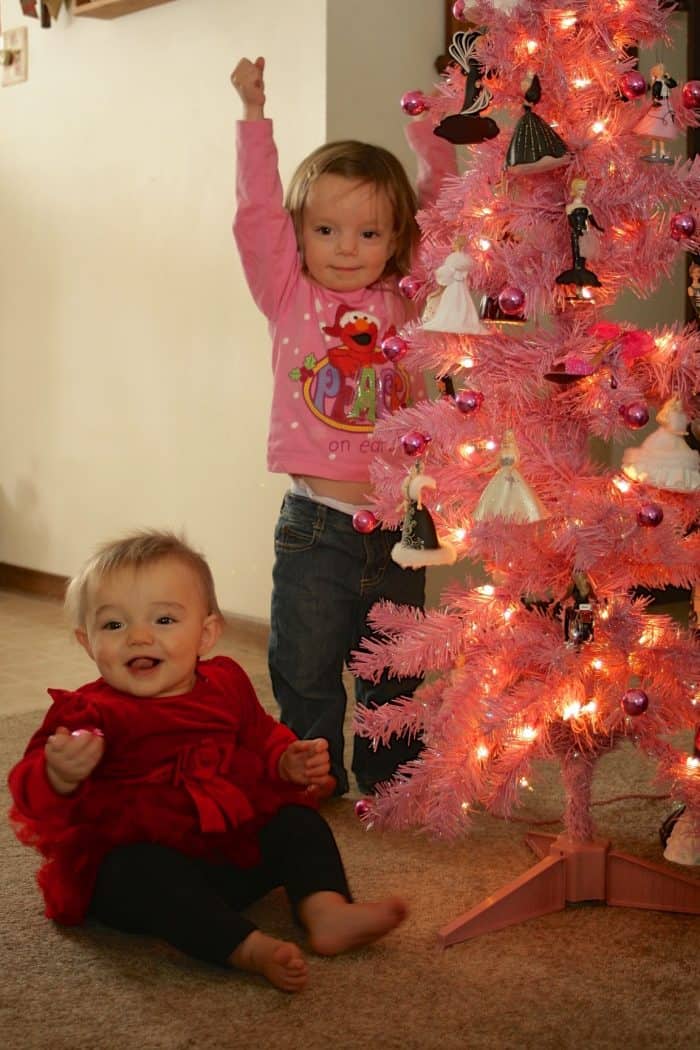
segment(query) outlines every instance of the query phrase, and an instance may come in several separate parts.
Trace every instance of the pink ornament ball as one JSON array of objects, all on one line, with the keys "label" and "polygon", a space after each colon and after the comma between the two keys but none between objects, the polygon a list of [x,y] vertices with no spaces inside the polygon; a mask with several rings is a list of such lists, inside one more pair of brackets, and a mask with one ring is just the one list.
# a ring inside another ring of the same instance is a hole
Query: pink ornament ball
[{"label": "pink ornament ball", "polygon": [[479,391],[471,389],[464,389],[457,392],[455,396],[455,402],[459,411],[467,415],[478,410],[482,405],[484,398],[483,394]]},{"label": "pink ornament ball", "polygon": [[525,302],[525,296],[522,290],[514,286],[507,286],[501,290],[498,296],[498,304],[503,313],[509,316],[515,315],[521,313]]},{"label": "pink ornament ball", "polygon": [[391,362],[397,361],[404,357],[407,352],[409,344],[406,340],[396,334],[385,338],[380,344],[380,348],[386,359]]},{"label": "pink ornament ball", "polygon": [[684,84],[681,93],[683,104],[686,108],[700,108],[700,80],[690,80]]},{"label": "pink ornament ball", "polygon": [[638,401],[621,407],[620,412],[625,423],[630,429],[640,429],[648,423],[649,419],[649,412],[648,407],[644,402]]},{"label": "pink ornament ball", "polygon": [[398,285],[399,289],[404,296],[410,300],[414,299],[420,291],[422,284],[414,275],[406,275],[399,280]]},{"label": "pink ornament ball", "polygon": [[648,502],[641,505],[638,510],[637,515],[637,521],[640,526],[655,528],[663,521],[664,515],[663,509],[657,504],[652,502]]},{"label": "pink ornament ball", "polygon": [[401,438],[401,443],[405,453],[410,456],[414,457],[422,454],[431,440],[430,436],[424,434],[418,431],[410,431]]},{"label": "pink ornament ball", "polygon": [[353,514],[352,521],[353,528],[358,532],[362,534],[368,534],[374,531],[378,525],[378,520],[372,511],[366,509],[362,509],[357,511]]},{"label": "pink ornament ball", "polygon": [[672,216],[670,222],[670,230],[671,236],[674,240],[678,241],[692,237],[696,229],[696,222],[694,216],[688,212],[679,212]]},{"label": "pink ornament ball", "polygon": [[632,70],[624,73],[620,80],[620,91],[626,100],[632,100],[640,98],[644,96],[646,92],[646,82],[644,77],[639,71]]},{"label": "pink ornament ball", "polygon": [[452,6],[452,15],[456,21],[467,21],[467,16],[468,0],[455,0]]},{"label": "pink ornament ball", "polygon": [[649,702],[648,696],[642,689],[636,688],[631,688],[624,693],[622,699],[622,707],[626,714],[632,717],[636,717],[642,714],[647,710]]},{"label": "pink ornament ball", "polygon": [[356,816],[363,821],[371,812],[371,807],[367,799],[359,799],[355,804],[354,809]]},{"label": "pink ornament ball", "polygon": [[425,112],[428,107],[424,94],[418,90],[407,91],[402,97],[400,101],[401,107],[406,114],[410,116],[417,116]]}]

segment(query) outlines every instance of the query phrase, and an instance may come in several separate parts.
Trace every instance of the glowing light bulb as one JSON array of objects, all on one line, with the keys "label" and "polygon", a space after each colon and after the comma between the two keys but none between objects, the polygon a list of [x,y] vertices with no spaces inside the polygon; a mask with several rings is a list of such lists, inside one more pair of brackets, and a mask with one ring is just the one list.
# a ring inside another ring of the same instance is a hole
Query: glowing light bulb
[{"label": "glowing light bulb", "polygon": [[690,756],[686,761],[686,765],[691,773],[692,772],[700,768],[700,758],[694,756]]},{"label": "glowing light bulb", "polygon": [[465,358],[460,359],[460,364],[462,368],[466,369],[470,369],[474,367],[474,358],[467,356],[463,357]]},{"label": "glowing light bulb", "polygon": [[534,54],[538,50],[539,46],[538,41],[530,39],[526,43],[526,49],[529,55]]},{"label": "glowing light bulb", "polygon": [[515,612],[515,608],[509,607],[504,610],[503,614],[503,618],[507,623],[511,619]]},{"label": "glowing light bulb", "polygon": [[626,493],[630,491],[631,487],[630,481],[626,478],[620,475],[616,475],[612,480],[612,484],[622,493]]},{"label": "glowing light bulb", "polygon": [[487,206],[483,206],[485,207],[481,208],[479,213],[484,216],[492,215],[493,214],[493,210],[489,207]]},{"label": "glowing light bulb", "polygon": [[489,757],[489,748],[482,744],[476,748],[476,754],[478,759],[482,761]]},{"label": "glowing light bulb", "polygon": [[562,716],[564,720],[568,720],[578,718],[581,712],[581,705],[579,701],[575,700],[565,705],[562,711]]},{"label": "glowing light bulb", "polygon": [[594,122],[591,126],[591,130],[594,134],[598,135],[605,131],[606,123],[604,120],[599,120]]},{"label": "glowing light bulb", "polygon": [[602,660],[597,658],[591,661],[591,665],[594,670],[601,670],[604,668],[604,664]]},{"label": "glowing light bulb", "polygon": [[533,741],[537,736],[537,730],[531,726],[524,726],[519,729],[517,734],[520,739],[526,741]]},{"label": "glowing light bulb", "polygon": [[472,455],[476,450],[474,445],[470,444],[466,444],[459,447],[459,454],[465,459]]},{"label": "glowing light bulb", "polygon": [[490,439],[485,442],[485,448],[490,451],[496,450],[497,446],[495,440]]},{"label": "glowing light bulb", "polygon": [[461,808],[464,812],[465,811],[469,810],[470,806],[470,802],[464,802],[461,804]]},{"label": "glowing light bulb", "polygon": [[585,704],[583,706],[581,710],[583,714],[592,715],[597,711],[597,703],[595,699],[591,699]]},{"label": "glowing light bulb", "polygon": [[573,28],[577,23],[577,18],[573,12],[565,12],[560,21],[560,26],[563,30],[567,30]]},{"label": "glowing light bulb", "polygon": [[464,528],[456,528],[452,534],[453,538],[457,543],[462,542],[466,537],[468,531]]},{"label": "glowing light bulb", "polygon": [[519,780],[519,786],[522,788],[530,788],[530,784],[527,778],[522,776]]},{"label": "glowing light bulb", "polygon": [[592,82],[590,78],[583,76],[578,76],[573,79],[572,83],[575,88],[579,90],[589,86]]},{"label": "glowing light bulb", "polygon": [[487,597],[491,597],[495,594],[495,590],[494,586],[490,584],[486,584],[476,588],[477,592]]},{"label": "glowing light bulb", "polygon": [[488,238],[482,237],[477,242],[479,248],[484,252],[489,250],[492,246],[492,242]]}]

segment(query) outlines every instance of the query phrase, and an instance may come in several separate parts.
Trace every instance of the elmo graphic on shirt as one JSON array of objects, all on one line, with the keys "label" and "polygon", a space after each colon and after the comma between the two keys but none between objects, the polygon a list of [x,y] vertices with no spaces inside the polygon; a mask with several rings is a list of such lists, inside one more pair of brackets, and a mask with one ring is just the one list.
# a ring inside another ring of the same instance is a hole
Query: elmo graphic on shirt
[{"label": "elmo graphic on shirt", "polygon": [[371,314],[341,304],[337,309],[333,323],[320,326],[323,333],[338,340],[320,361],[312,354],[308,355],[301,366],[290,370],[289,378],[302,383],[304,400],[311,412],[330,427],[348,431],[372,432],[377,418],[395,411],[407,403],[410,386],[408,375],[401,367],[388,361],[380,348],[381,341],[396,332],[394,324],[381,334],[378,319]]},{"label": "elmo graphic on shirt", "polygon": [[377,355],[381,352],[377,350],[378,326],[377,319],[370,314],[347,309],[341,305],[337,310],[334,324],[323,326],[322,330],[326,335],[338,337],[340,343],[328,350],[328,360],[345,378],[355,376],[360,369],[373,364],[378,360]]}]

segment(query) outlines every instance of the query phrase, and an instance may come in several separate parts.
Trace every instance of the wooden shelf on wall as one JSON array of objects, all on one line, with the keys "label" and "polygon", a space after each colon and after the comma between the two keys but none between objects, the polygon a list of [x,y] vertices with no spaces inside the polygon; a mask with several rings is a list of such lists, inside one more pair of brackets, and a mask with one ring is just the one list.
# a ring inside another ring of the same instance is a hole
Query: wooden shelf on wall
[{"label": "wooden shelf on wall", "polygon": [[110,19],[129,14],[165,3],[172,0],[73,0],[72,7],[72,13],[77,16],[83,16],[106,19]]}]

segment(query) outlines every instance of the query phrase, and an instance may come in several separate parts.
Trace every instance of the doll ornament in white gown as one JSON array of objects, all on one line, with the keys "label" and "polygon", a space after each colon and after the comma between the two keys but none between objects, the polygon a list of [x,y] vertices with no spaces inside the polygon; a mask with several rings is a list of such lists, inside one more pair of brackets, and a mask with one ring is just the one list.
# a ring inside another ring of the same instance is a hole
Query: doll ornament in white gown
[{"label": "doll ornament in white gown", "polygon": [[700,454],[689,446],[684,439],[689,420],[683,409],[682,402],[675,396],[666,401],[655,417],[660,427],[650,434],[640,446],[626,449],[623,456],[623,472],[632,480],[661,489],[683,492],[700,491]]},{"label": "doll ornament in white gown", "polygon": [[513,430],[505,430],[500,448],[499,457],[499,468],[483,491],[472,515],[473,520],[480,521],[498,517],[518,523],[530,523],[545,519],[550,516],[536,494],[518,470],[519,452]]},{"label": "doll ornament in white gown", "polygon": [[430,298],[422,322],[423,329],[429,331],[462,334],[484,334],[487,330],[481,323],[467,284],[467,277],[472,265],[471,256],[461,251],[456,251],[449,254],[435,272],[435,280],[444,288],[441,292]]}]

